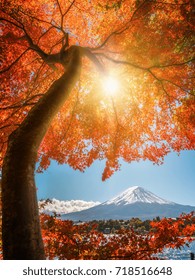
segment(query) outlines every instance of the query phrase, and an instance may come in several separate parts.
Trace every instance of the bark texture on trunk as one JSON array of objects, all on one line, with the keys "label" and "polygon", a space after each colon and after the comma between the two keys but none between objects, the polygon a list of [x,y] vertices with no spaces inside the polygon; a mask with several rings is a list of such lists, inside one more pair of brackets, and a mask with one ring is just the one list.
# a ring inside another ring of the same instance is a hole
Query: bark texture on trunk
[{"label": "bark texture on trunk", "polygon": [[19,128],[12,133],[9,138],[8,147],[3,166],[2,173],[2,227],[3,255],[4,259],[11,260],[34,260],[45,259],[44,248],[41,233],[39,220],[38,205],[36,194],[36,189],[34,177],[34,173],[38,149],[43,138],[52,120],[61,107],[64,103],[79,77],[81,65],[81,59],[79,49],[75,47],[72,51],[72,56],[66,72],[57,80],[53,83],[47,92],[32,109]]}]

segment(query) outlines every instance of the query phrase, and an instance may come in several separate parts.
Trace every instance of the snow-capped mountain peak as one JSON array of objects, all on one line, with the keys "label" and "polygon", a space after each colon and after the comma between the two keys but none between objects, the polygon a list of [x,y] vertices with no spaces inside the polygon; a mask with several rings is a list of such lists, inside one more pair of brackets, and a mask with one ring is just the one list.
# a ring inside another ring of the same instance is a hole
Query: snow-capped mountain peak
[{"label": "snow-capped mountain peak", "polygon": [[172,202],[161,198],[156,195],[145,189],[140,187],[135,186],[129,188],[117,196],[105,202],[88,209],[77,212],[67,214],[63,215],[63,219],[68,220],[78,221],[107,220],[111,219],[114,220],[120,220],[118,219],[128,220],[134,217],[137,217],[143,220],[149,219],[149,220],[153,219],[158,216],[161,217],[178,217],[182,213],[189,213],[195,210],[195,206],[183,205]]},{"label": "snow-capped mountain peak", "polygon": [[137,202],[148,203],[169,204],[174,204],[174,203],[167,200],[161,198],[149,191],[148,191],[141,187],[135,186],[129,188],[117,196],[112,199],[105,202],[104,205],[114,204],[117,205],[125,205],[132,204]]}]

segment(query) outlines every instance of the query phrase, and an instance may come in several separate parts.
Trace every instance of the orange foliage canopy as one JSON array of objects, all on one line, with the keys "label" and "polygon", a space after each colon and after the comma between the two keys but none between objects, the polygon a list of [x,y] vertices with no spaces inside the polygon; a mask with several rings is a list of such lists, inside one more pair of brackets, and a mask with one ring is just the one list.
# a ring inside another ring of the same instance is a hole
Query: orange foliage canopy
[{"label": "orange foliage canopy", "polygon": [[[106,159],[106,165],[103,175],[103,179],[108,178],[115,170],[119,169],[119,157],[128,162],[147,158],[155,163],[161,163],[165,155],[172,150],[195,149],[195,102],[193,90],[194,84],[194,53],[193,34],[194,28],[193,1],[187,0],[163,0],[159,1],[151,0],[113,0],[109,1],[99,0],[88,1],[78,0],[67,1],[55,0],[26,0],[2,0],[0,6],[1,60],[0,125],[0,147],[1,165],[5,154],[9,134],[17,128],[31,109],[44,94],[54,81],[61,76],[64,70],[62,66],[62,54],[67,52],[67,62],[69,48],[74,45],[78,45],[83,53],[82,72],[80,79],[66,102],[53,121],[39,149],[40,170],[47,168],[52,158],[60,163],[66,163],[74,168],[82,171],[97,159]],[[107,74],[111,75],[120,82],[120,88],[114,96],[108,96],[102,86],[103,77]],[[63,56],[63,65],[66,65],[66,56]]]},{"label": "orange foliage canopy", "polygon": [[114,234],[106,235],[96,230],[95,225],[88,224],[74,225],[72,221],[65,221],[58,219],[54,216],[42,214],[41,219],[42,231],[45,248],[45,252],[48,259],[84,259],[88,260],[93,259],[101,260],[112,259],[128,259],[141,260],[154,259],[158,258],[156,254],[161,253],[165,247],[170,248],[181,248],[186,244],[194,240],[191,236],[195,234],[195,216],[191,213],[186,215],[182,215],[176,220],[163,218],[163,219],[157,222],[151,222],[151,230],[143,235],[138,234],[132,229],[122,229]]}]

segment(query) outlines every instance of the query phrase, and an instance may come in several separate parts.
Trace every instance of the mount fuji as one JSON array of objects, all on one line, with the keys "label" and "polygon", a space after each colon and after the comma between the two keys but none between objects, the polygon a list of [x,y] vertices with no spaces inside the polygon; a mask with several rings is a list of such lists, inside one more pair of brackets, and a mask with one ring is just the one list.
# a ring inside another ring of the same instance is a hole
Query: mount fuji
[{"label": "mount fuji", "polygon": [[79,221],[106,220],[112,219],[117,220],[121,219],[126,220],[137,217],[143,220],[152,219],[158,216],[161,217],[176,217],[183,213],[188,213],[195,210],[195,206],[183,205],[179,204],[163,199],[141,187],[135,186],[129,188],[117,196],[105,202],[91,208],[77,212],[62,215],[62,219],[67,220]]}]

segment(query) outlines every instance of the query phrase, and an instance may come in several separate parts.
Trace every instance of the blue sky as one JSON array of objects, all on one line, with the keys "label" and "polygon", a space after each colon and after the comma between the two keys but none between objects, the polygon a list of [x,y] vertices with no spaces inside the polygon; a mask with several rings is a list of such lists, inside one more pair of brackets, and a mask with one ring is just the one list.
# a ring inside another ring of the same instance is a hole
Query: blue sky
[{"label": "blue sky", "polygon": [[104,182],[101,181],[101,177],[104,166],[104,162],[97,161],[83,173],[79,171],[75,171],[67,165],[59,165],[55,162],[52,162],[51,166],[42,174],[36,174],[36,182],[38,190],[38,198],[55,198],[61,200],[75,200],[98,201],[103,202],[117,195],[129,187],[137,185],[138,186],[143,187],[161,197],[181,204],[191,205],[195,206],[195,151],[183,151],[179,156],[175,153],[171,153],[165,157],[164,165],[157,166],[148,161],[143,162],[134,162],[129,164],[122,162],[121,170],[115,173],[111,178]]}]

